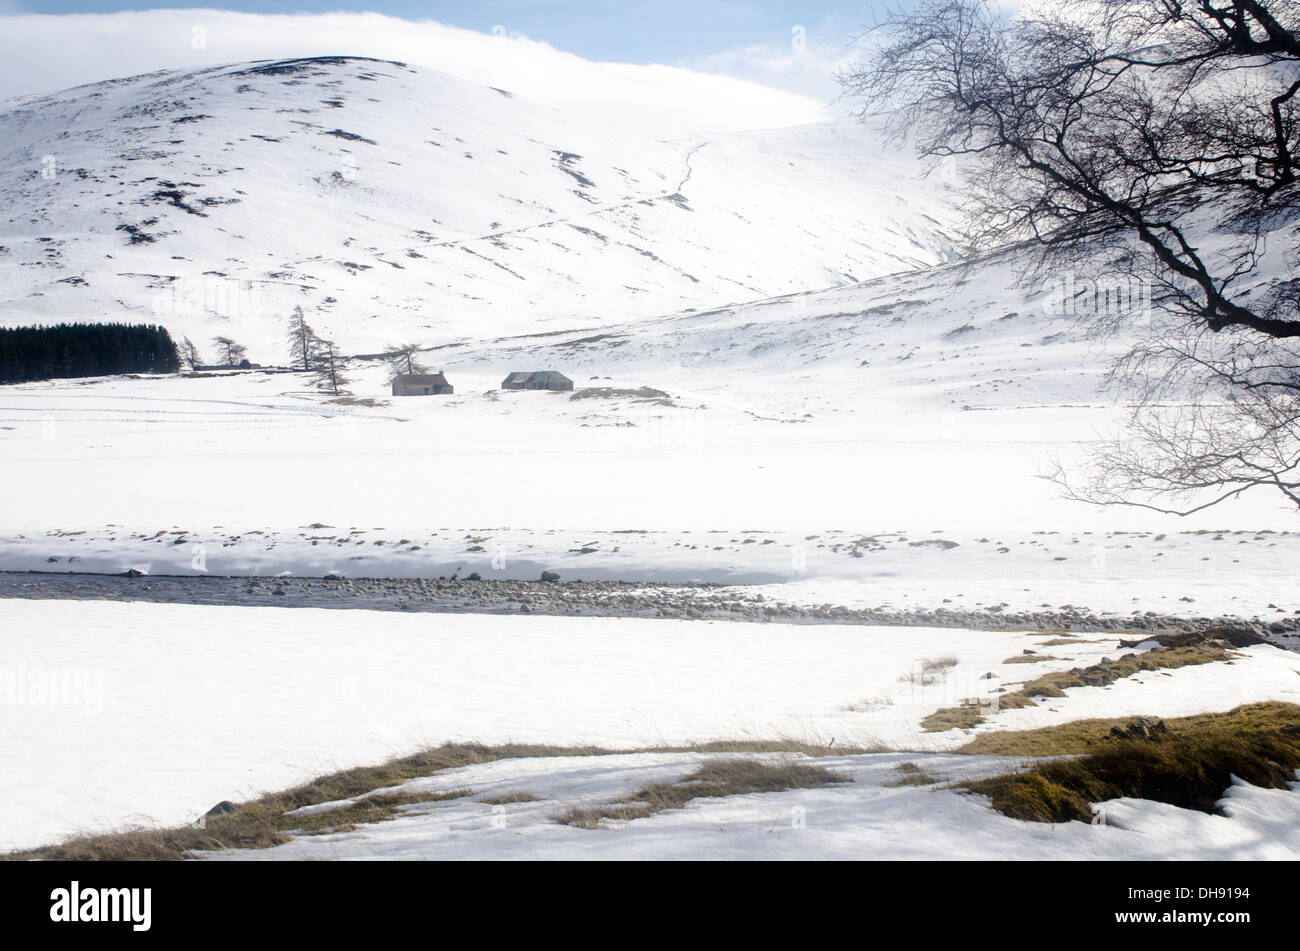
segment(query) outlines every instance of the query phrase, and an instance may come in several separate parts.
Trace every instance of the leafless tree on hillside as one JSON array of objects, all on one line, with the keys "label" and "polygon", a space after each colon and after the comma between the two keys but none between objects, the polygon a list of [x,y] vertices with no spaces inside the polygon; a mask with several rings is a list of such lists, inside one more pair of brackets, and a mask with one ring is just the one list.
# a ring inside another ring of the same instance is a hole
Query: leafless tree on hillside
[{"label": "leafless tree on hillside", "polygon": [[247,350],[244,346],[237,343],[231,338],[224,336],[216,336],[214,340],[224,357],[227,366],[233,367],[237,366],[245,359]]},{"label": "leafless tree on hillside", "polygon": [[311,367],[314,372],[313,382],[316,387],[335,396],[345,395],[344,387],[349,383],[346,358],[341,355],[333,341],[321,339],[318,342],[311,359]]},{"label": "leafless tree on hillside", "polygon": [[929,160],[961,162],[971,201],[971,251],[979,252],[1020,240],[1038,251],[1028,279],[1075,273],[1094,297],[1100,283],[1131,299],[1134,285],[1144,306],[1076,308],[1068,294],[1059,303],[1102,334],[1122,334],[1133,346],[1109,377],[1134,407],[1129,434],[1098,452],[1084,473],[1052,473],[1070,496],[1094,502],[1133,504],[1186,514],[1258,486],[1269,486],[1300,505],[1300,279],[1296,279],[1296,223],[1300,216],[1300,0],[1063,0],[1044,14],[1011,16],[986,0],[926,0],[919,7],[890,16],[865,39],[874,52],[839,78],[865,114],[884,111]]},{"label": "leafless tree on hillside", "polygon": [[301,306],[295,306],[294,311],[290,318],[287,336],[291,361],[296,365],[300,364],[303,371],[312,370],[312,356],[320,344],[320,339],[305,319]]},{"label": "leafless tree on hillside", "polygon": [[189,366],[190,370],[197,370],[202,364],[202,359],[197,347],[189,337],[185,336],[179,349],[183,361]]}]

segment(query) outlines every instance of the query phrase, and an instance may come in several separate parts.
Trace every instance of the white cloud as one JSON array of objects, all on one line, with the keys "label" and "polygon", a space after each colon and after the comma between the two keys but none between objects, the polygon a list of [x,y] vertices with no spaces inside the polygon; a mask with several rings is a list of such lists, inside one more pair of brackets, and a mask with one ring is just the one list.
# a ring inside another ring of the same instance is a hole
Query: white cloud
[{"label": "white cloud", "polygon": [[728,75],[787,90],[823,103],[833,112],[841,114],[853,111],[854,104],[840,100],[842,88],[835,74],[862,62],[882,40],[881,35],[861,25],[848,26],[839,18],[808,25],[794,25],[788,42],[750,45],[682,59],[678,65],[697,71]]},{"label": "white cloud", "polygon": [[[410,21],[372,13],[270,15],[198,9],[53,16],[26,14],[4,17],[0,24],[0,97],[47,92],[87,83],[173,67],[191,67],[308,55],[355,55],[400,60],[502,88],[556,107],[597,111],[609,118],[676,130],[731,129],[799,124],[826,118],[822,96],[807,97],[729,75],[722,62],[702,73],[675,66],[591,62],[526,37],[494,35],[445,26],[431,21]],[[761,80],[765,72],[755,69],[751,78]]]},{"label": "white cloud", "polygon": [[849,43],[839,47],[810,44],[801,48],[768,44],[749,46],[680,60],[680,65],[693,70],[742,78],[758,83],[788,90],[823,103],[830,103],[840,94],[840,87],[834,78],[834,73],[854,60],[855,50]]}]

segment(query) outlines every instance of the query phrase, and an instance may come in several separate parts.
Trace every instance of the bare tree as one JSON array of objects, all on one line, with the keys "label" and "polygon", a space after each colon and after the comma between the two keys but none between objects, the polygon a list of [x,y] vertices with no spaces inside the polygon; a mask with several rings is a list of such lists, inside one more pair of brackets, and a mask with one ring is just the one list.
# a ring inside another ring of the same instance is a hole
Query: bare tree
[{"label": "bare tree", "polygon": [[314,372],[313,383],[317,388],[337,396],[345,394],[343,389],[350,381],[346,373],[347,368],[346,359],[340,354],[334,341],[319,339],[313,353],[311,365]]},{"label": "bare tree", "polygon": [[291,361],[295,364],[301,364],[302,371],[312,370],[312,356],[320,343],[320,339],[307,322],[301,306],[295,306],[294,311],[290,318],[287,336]]},{"label": "bare tree", "polygon": [[410,343],[388,347],[383,352],[383,357],[389,364],[389,383],[393,382],[397,376],[405,374],[422,374],[430,372],[426,365],[420,362],[416,358],[421,348],[416,344]]},{"label": "bare tree", "polygon": [[202,364],[202,359],[197,347],[189,337],[184,336],[180,348],[180,353],[183,360],[189,366],[192,371],[198,369]]},{"label": "bare tree", "polygon": [[224,336],[218,336],[213,339],[223,355],[227,366],[233,367],[237,366],[245,359],[247,350],[244,346],[239,344],[231,338]]},{"label": "bare tree", "polygon": [[1130,434],[1101,451],[1077,485],[1062,469],[1054,473],[1069,495],[1095,502],[1132,504],[1185,513],[1266,484],[1300,505],[1300,291],[1294,242],[1266,241],[1300,216],[1300,110],[1300,1],[1277,0],[1061,0],[1049,14],[1008,16],[987,0],[926,0],[918,8],[886,18],[867,61],[840,74],[846,93],[860,101],[863,115],[884,110],[930,161],[961,161],[971,202],[971,251],[1023,240],[1038,251],[1028,278],[1068,272],[1129,294],[1136,285],[1142,306],[1101,307],[1081,314],[1097,332],[1123,334],[1134,346],[1112,371],[1111,381],[1135,402]]}]

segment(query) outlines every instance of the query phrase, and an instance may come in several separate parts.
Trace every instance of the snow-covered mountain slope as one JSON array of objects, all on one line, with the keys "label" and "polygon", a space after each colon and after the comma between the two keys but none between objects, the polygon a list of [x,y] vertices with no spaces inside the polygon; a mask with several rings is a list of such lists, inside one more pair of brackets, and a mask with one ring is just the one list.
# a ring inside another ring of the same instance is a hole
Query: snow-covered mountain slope
[{"label": "snow-covered mountain slope", "polygon": [[237,338],[259,363],[283,360],[283,320],[299,304],[322,332],[356,353],[409,337],[425,343],[602,323],[840,284],[943,261],[950,256],[955,190],[873,129],[848,121],[716,137],[659,141],[651,133],[567,115],[501,90],[393,62],[347,58],[317,58],[156,73],[7,102],[0,114],[0,306],[5,324],[79,319],[156,320],[202,344],[220,332]]},{"label": "snow-covered mountain slope", "polygon": [[[963,532],[990,551],[986,577],[1012,579],[1000,550],[1037,531],[1110,532],[1280,528],[1278,500],[1265,494],[1229,503],[1190,519],[1068,502],[1042,475],[1058,457],[1069,466],[1118,424],[1124,409],[1099,389],[1106,349],[1059,306],[1059,286],[1015,280],[1024,257],[1014,249],[978,262],[926,268],[815,293],[800,293],[659,318],[440,345],[421,358],[449,375],[455,396],[392,398],[382,361],[353,360],[348,398],[337,402],[292,373],[50,382],[4,387],[0,397],[0,436],[8,477],[24,491],[0,506],[5,568],[43,569],[75,557],[104,571],[161,559],[133,549],[123,528],[150,538],[168,527],[188,530],[224,553],[223,573],[338,570],[439,575],[464,546],[418,551],[409,563],[324,563],[278,546],[271,562],[226,544],[231,533],[270,530],[290,539],[313,523],[411,533],[444,529],[579,532],[618,529],[672,532],[787,531],[796,539],[821,532]],[[673,535],[668,547],[632,564],[606,564],[600,577],[766,579],[789,569],[789,551],[774,560],[727,556],[722,565],[676,558],[697,541]],[[503,392],[498,387],[508,371],[557,369],[575,380],[575,393]],[[908,567],[872,602],[925,603],[972,592],[952,589],[952,578],[912,598]],[[1164,552],[1151,552],[1152,584],[1177,603],[1186,581]],[[494,542],[542,551],[548,563],[588,541],[563,535],[564,544],[493,534]],[[1027,585],[997,583],[976,601],[1060,601]],[[75,534],[86,550],[31,539],[50,531]],[[1078,559],[1057,563],[1049,557],[1055,585]],[[96,491],[85,492],[85,467],[94,465]],[[1225,579],[1251,576],[1232,559]],[[841,576],[812,559],[808,567],[824,577]],[[1069,599],[1102,608],[1097,595]],[[586,556],[579,577],[597,577]],[[877,571],[880,560],[850,563]]]},{"label": "snow-covered mountain slope", "polygon": [[703,311],[684,311],[658,319],[608,324],[597,333],[582,328],[473,342],[456,342],[429,351],[427,359],[465,372],[508,365],[557,366],[585,385],[597,386],[606,374],[696,396],[702,401],[801,423],[838,416],[885,420],[902,413],[1021,409],[1049,406],[1094,406],[1111,402],[1100,389],[1109,354],[1125,340],[1103,340],[1090,333],[1081,313],[1061,313],[1058,281],[1023,281],[1024,249],[1011,249],[981,260],[927,268],[828,289],[746,301]]}]

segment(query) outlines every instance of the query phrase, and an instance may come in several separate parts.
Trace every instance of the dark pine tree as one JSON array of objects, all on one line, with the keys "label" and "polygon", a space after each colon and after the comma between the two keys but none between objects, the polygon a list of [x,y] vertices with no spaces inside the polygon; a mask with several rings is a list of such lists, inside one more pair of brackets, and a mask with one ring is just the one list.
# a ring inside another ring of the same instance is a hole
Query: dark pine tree
[{"label": "dark pine tree", "polygon": [[14,383],[59,378],[95,376],[129,373],[171,373],[180,370],[180,358],[177,348],[165,328],[153,325],[97,324],[61,324],[52,326],[0,329],[0,383]]}]

